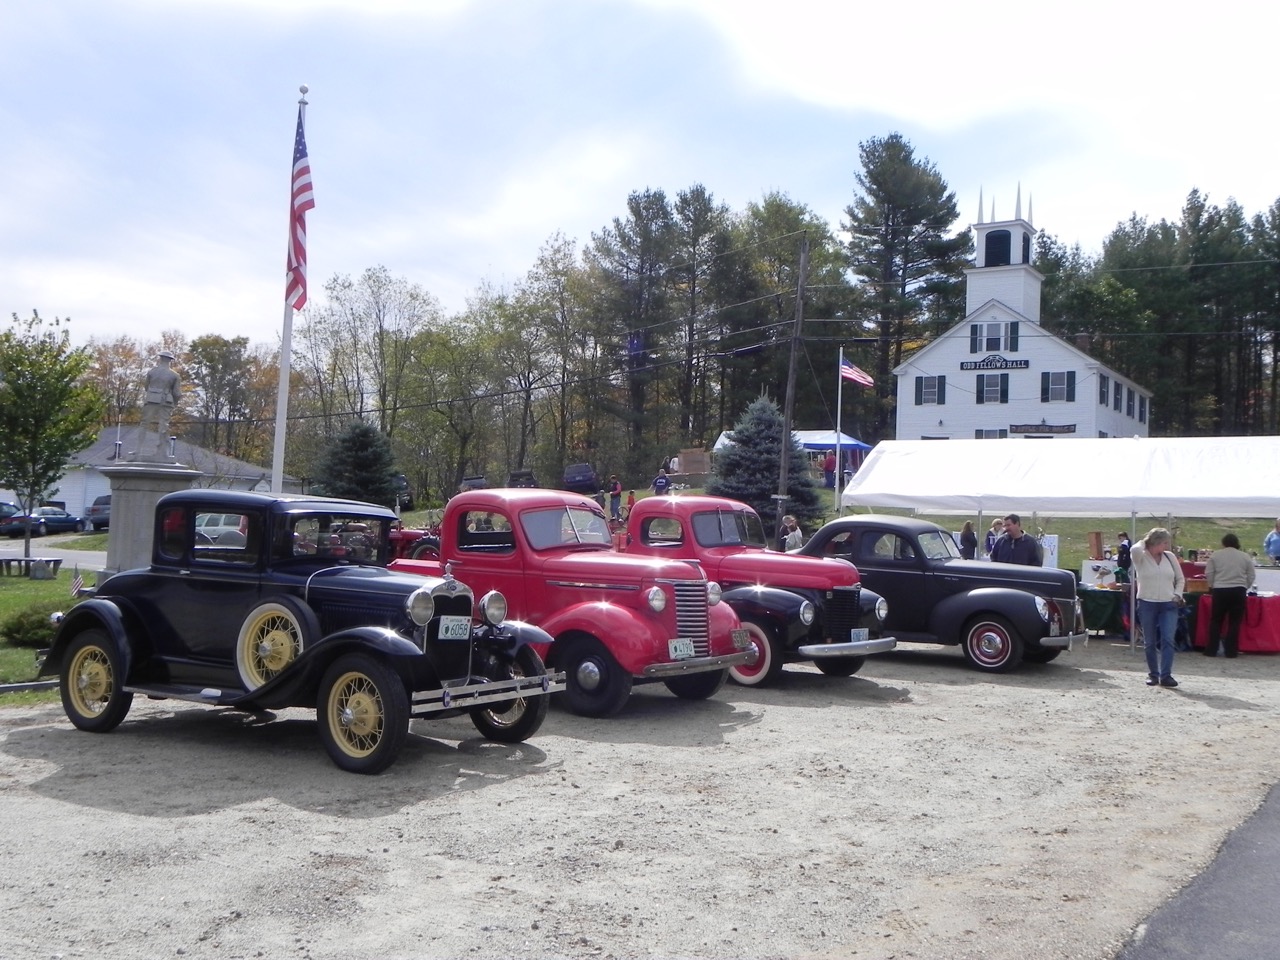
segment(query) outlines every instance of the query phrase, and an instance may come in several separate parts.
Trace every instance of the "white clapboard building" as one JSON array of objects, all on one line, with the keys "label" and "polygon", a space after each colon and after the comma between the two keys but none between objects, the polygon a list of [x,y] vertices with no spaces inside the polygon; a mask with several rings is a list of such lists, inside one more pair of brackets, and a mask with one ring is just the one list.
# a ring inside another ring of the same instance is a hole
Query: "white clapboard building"
[{"label": "white clapboard building", "polygon": [[1023,220],[1020,190],[1013,220],[983,222],[979,200],[979,221],[975,225],[976,265],[966,271],[966,318],[896,367],[897,405],[896,439],[1083,438],[1149,436],[1152,393],[1039,325],[1042,276],[1031,263],[1034,233],[1030,209]]}]

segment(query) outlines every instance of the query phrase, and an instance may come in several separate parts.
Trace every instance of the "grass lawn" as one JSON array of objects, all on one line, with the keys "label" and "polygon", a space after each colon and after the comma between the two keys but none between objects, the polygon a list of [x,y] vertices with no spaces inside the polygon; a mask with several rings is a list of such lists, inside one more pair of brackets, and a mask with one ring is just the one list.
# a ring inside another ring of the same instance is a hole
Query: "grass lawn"
[{"label": "grass lawn", "polygon": [[[0,577],[0,622],[34,604],[47,602],[64,604],[67,609],[74,603],[69,594],[71,578],[68,573],[60,571],[58,579],[33,581],[24,577]],[[0,641],[0,683],[13,683],[28,682],[35,679],[35,650],[25,647],[13,647]],[[8,694],[0,697],[0,704],[27,703],[57,699],[56,690],[38,693]]]}]

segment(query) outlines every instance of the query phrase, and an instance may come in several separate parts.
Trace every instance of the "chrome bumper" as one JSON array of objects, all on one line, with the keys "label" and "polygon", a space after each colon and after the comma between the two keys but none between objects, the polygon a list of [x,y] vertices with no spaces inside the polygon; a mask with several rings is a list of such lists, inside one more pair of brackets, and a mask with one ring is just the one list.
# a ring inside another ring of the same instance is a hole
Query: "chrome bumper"
[{"label": "chrome bumper", "polygon": [[447,710],[465,709],[527,697],[547,695],[565,690],[566,675],[562,672],[500,681],[469,683],[463,686],[416,692],[411,695],[411,715],[416,717]]},{"label": "chrome bumper", "polygon": [[817,659],[817,658],[851,656],[863,656],[886,652],[894,649],[897,643],[896,638],[888,637],[864,641],[837,643],[804,645],[797,648],[797,652],[802,656]]},{"label": "chrome bumper", "polygon": [[1088,636],[1087,631],[1082,633],[1063,635],[1055,637],[1043,637],[1038,640],[1038,644],[1042,647],[1053,648],[1063,648],[1069,651],[1072,649],[1073,643],[1087,643]]},{"label": "chrome bumper", "polygon": [[727,668],[739,664],[747,663],[749,658],[755,653],[754,648],[730,654],[650,664],[644,668],[640,675],[644,678],[663,678]]}]

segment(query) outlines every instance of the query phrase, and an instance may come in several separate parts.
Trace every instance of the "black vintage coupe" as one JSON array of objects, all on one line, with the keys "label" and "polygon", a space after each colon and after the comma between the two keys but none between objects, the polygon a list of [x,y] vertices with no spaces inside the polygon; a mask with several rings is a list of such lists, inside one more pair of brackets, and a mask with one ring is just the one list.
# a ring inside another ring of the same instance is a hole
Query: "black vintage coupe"
[{"label": "black vintage coupe", "polygon": [[916,642],[961,645],[967,661],[980,670],[999,673],[1013,669],[1023,660],[1045,664],[1086,637],[1073,573],[1064,570],[962,559],[950,533],[936,524],[912,518],[880,515],[857,515],[836,519],[821,527],[797,553],[814,556],[839,557],[855,564],[865,586],[887,599],[889,611],[885,627],[900,643]]},{"label": "black vintage coupe", "polygon": [[[156,506],[151,566],[114,574],[64,617],[40,673],[60,676],[63,707],[74,726],[91,732],[108,732],[124,720],[135,694],[258,711],[294,706],[315,706],[322,743],[340,768],[359,773],[379,773],[393,762],[407,739],[410,719],[468,714],[482,736],[504,742],[521,742],[536,733],[545,718],[550,692],[564,689],[563,675],[549,675],[531,643],[549,643],[551,638],[534,626],[506,620],[506,601],[493,591],[476,603],[472,590],[452,577],[420,577],[387,571],[388,533],[397,517],[390,509],[353,501],[202,489],[168,494]],[[227,529],[214,540],[198,532],[215,515]]]}]

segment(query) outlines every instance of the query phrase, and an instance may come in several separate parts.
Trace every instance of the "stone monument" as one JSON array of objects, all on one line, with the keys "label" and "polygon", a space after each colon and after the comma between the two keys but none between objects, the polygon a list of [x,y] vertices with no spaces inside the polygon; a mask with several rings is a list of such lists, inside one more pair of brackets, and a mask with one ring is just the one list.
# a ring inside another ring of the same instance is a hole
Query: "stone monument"
[{"label": "stone monument", "polygon": [[[126,462],[101,469],[111,482],[112,505],[106,574],[150,565],[156,502],[165,494],[191,487],[204,473],[175,462],[166,450],[171,416],[181,396],[181,377],[170,367],[176,356],[166,350],[158,354],[156,364],[145,376],[141,421],[135,433]],[[158,436],[153,447],[148,442],[152,429]]]}]

